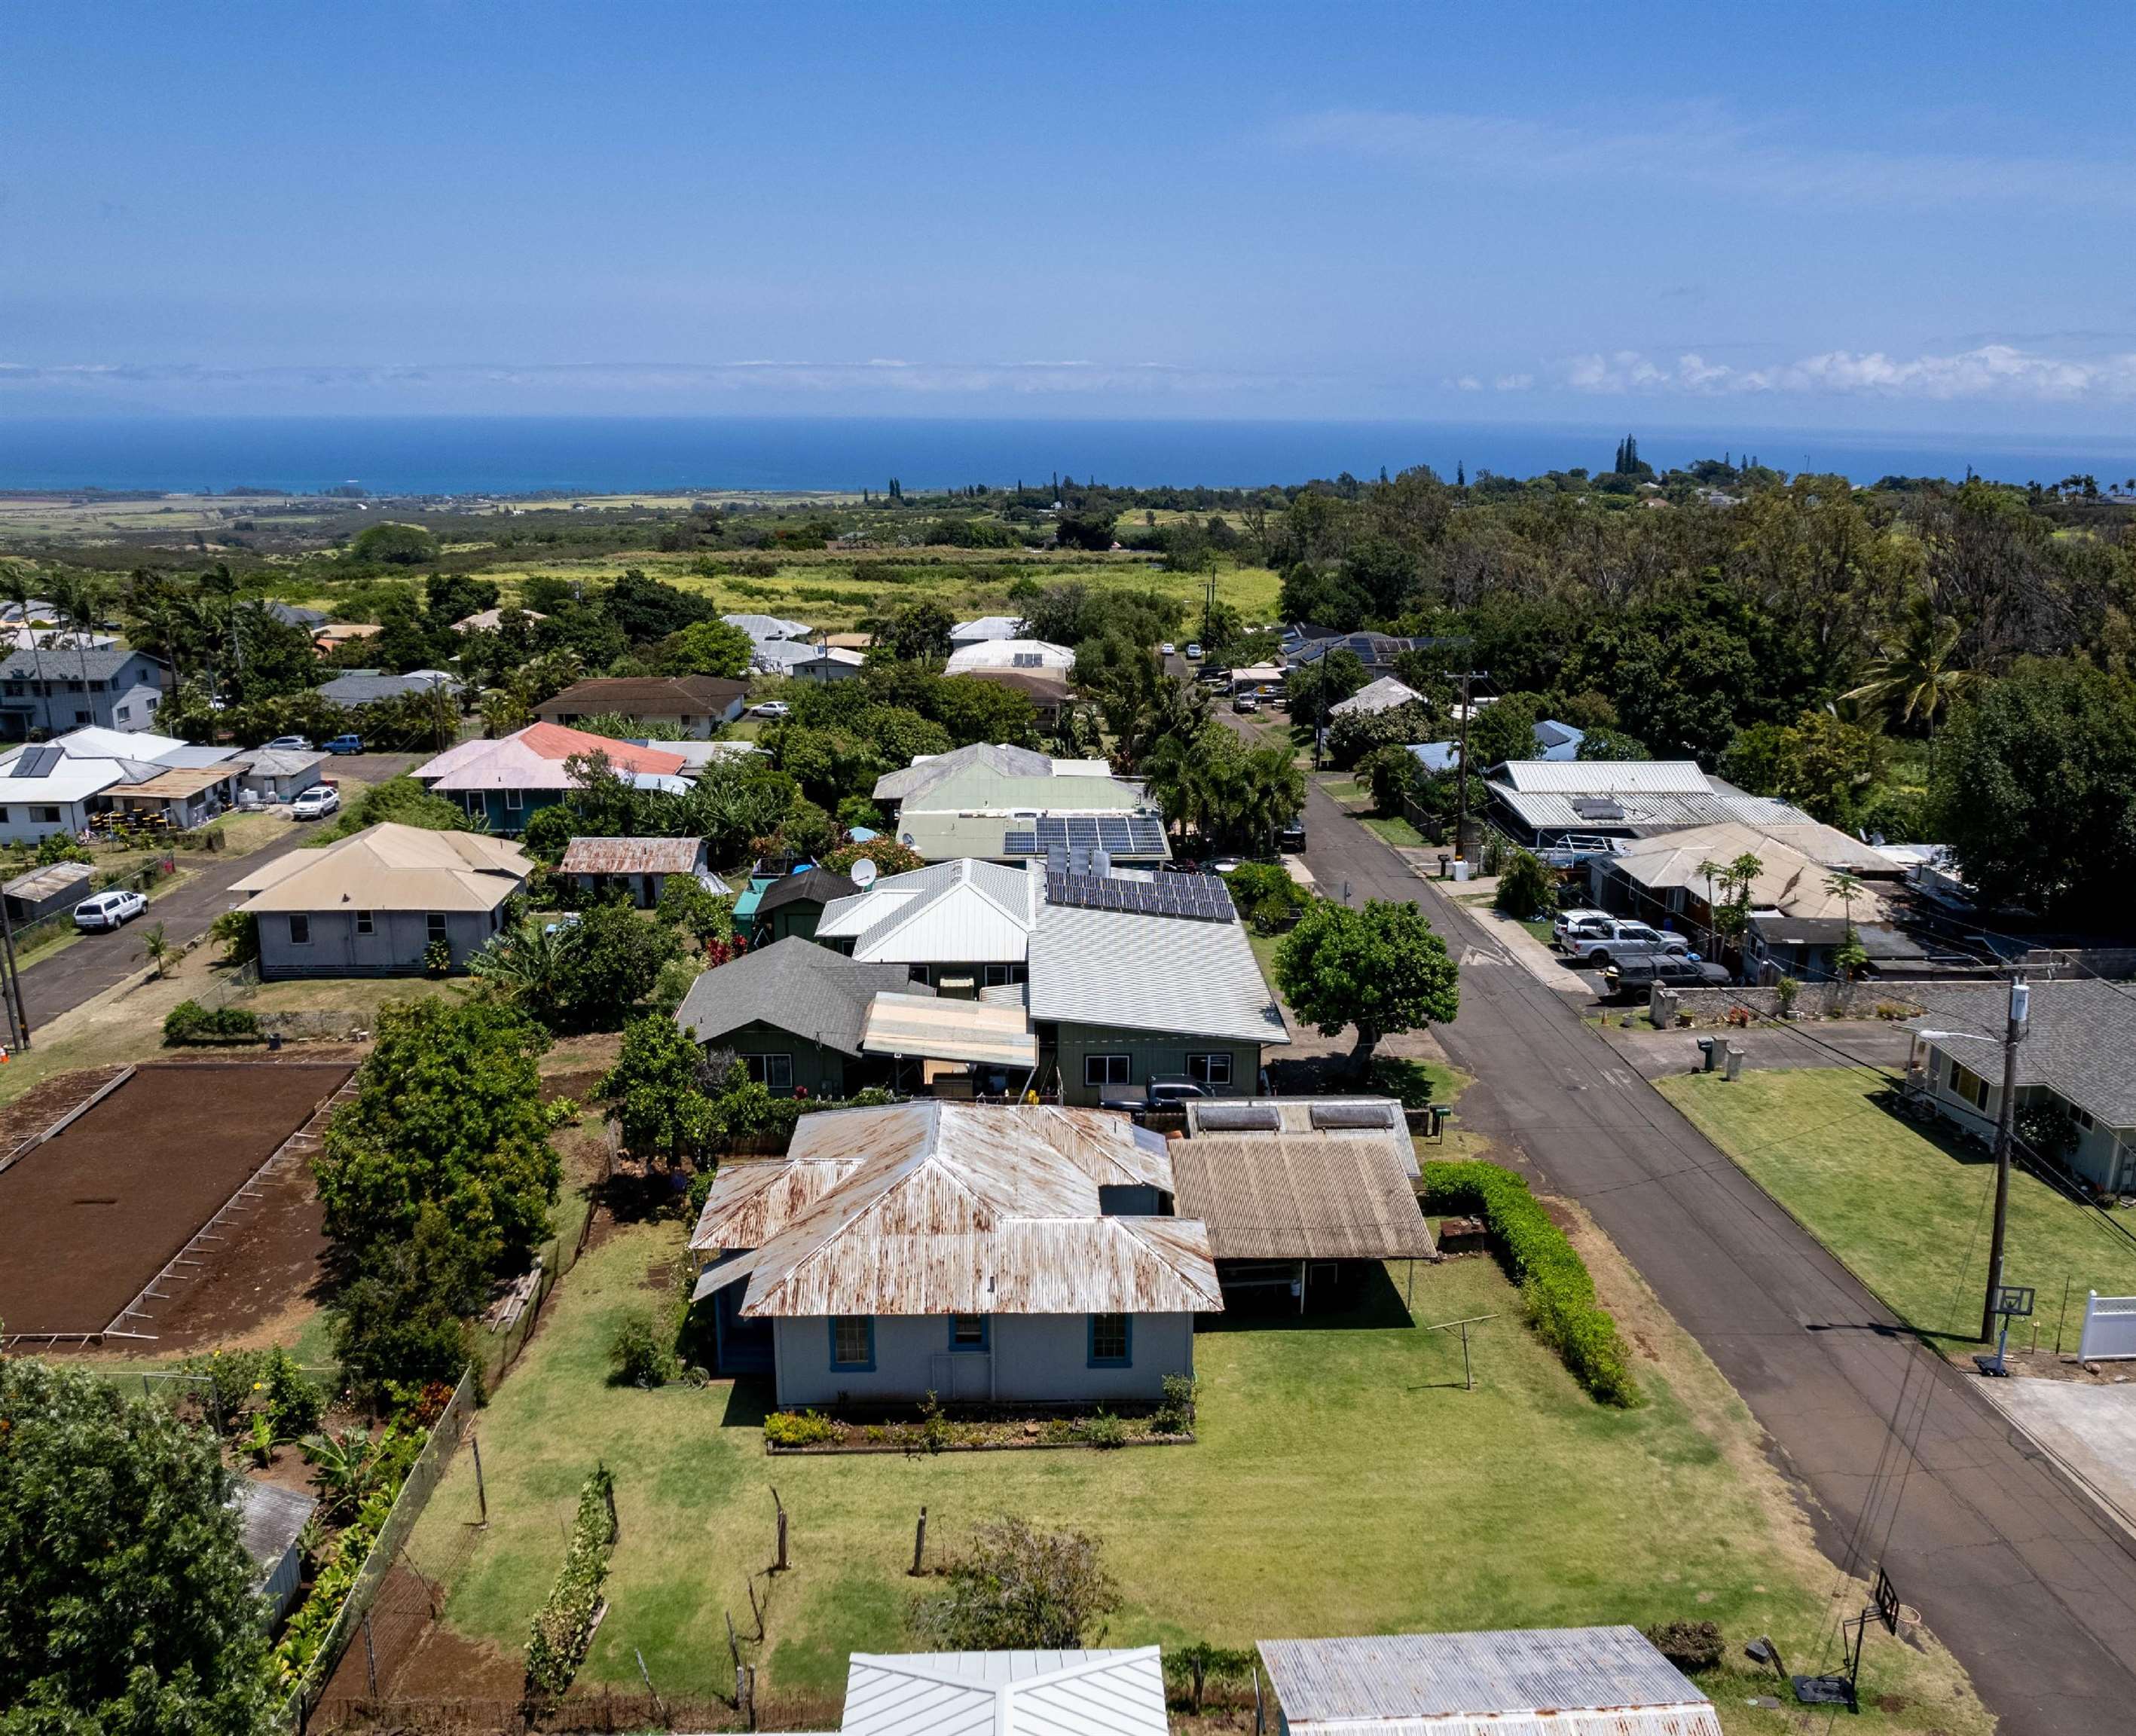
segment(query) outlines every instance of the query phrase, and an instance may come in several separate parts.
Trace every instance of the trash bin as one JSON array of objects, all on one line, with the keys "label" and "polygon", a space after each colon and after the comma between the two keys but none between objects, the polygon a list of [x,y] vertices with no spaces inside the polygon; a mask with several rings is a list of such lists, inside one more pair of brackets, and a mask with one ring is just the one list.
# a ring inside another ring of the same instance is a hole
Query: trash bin
[{"label": "trash bin", "polygon": [[1702,1037],[1697,1040],[1697,1045],[1702,1058],[1702,1070],[1709,1073],[1716,1069],[1716,1040],[1710,1037]]},{"label": "trash bin", "polygon": [[1457,858],[1453,864],[1453,878],[1457,882],[1466,882],[1469,880],[1471,873],[1470,865],[1465,859]]}]

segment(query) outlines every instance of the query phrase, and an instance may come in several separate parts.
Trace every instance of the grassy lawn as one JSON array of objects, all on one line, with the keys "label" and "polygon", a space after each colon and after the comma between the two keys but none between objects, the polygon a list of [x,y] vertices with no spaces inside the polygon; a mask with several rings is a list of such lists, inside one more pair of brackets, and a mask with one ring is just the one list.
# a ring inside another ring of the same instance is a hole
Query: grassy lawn
[{"label": "grassy lawn", "polygon": [[288,836],[298,826],[285,812],[233,812],[224,816],[203,830],[220,834],[224,840],[223,854],[232,856],[247,855]]},{"label": "grassy lawn", "polygon": [[1367,817],[1361,822],[1366,828],[1390,845],[1404,847],[1423,847],[1428,841],[1405,817],[1396,816],[1387,817]]},{"label": "grassy lawn", "polygon": [[[1680,1075],[1659,1080],[1658,1087],[1743,1169],[1779,1200],[1902,1318],[1921,1332],[1973,1340],[1985,1285],[1994,1171],[1985,1152],[1940,1142],[1871,1102],[1879,1081],[1857,1069],[1746,1072],[1732,1084],[1716,1074]],[[2098,1218],[2019,1170],[2012,1176],[2005,1269],[2007,1282],[2036,1287],[2042,1338],[2051,1334],[2067,1283],[2077,1315],[2088,1287],[2114,1295],[2136,1292],[2136,1250]]]},{"label": "grassy lawn", "polygon": [[[1124,1598],[1103,1642],[1248,1644],[1260,1637],[1711,1617],[1732,1643],[1769,1632],[1791,1659],[1819,1656],[1833,1574],[1758,1447],[1755,1425],[1715,1371],[1657,1308],[1638,1322],[1648,1407],[1627,1414],[1595,1407],[1518,1321],[1518,1299],[1493,1262],[1468,1258],[1416,1273],[1415,1321],[1496,1312],[1477,1342],[1478,1389],[1462,1391],[1459,1341],[1417,1327],[1390,1285],[1372,1314],[1197,1335],[1202,1395],[1197,1445],[1153,1449],[769,1459],[760,1449],[761,1394],[724,1382],[648,1392],[606,1384],[608,1337],[683,1244],[679,1225],[635,1225],[590,1251],[552,1302],[546,1324],[479,1421],[490,1525],[447,1586],[449,1624],[513,1659],[563,1559],[563,1533],[581,1480],[599,1460],[614,1472],[620,1530],[604,1620],[580,1676],[587,1683],[635,1684],[638,1650],[663,1691],[702,1696],[731,1687],[722,1612],[750,1632],[745,1579],[770,1560],[774,1485],[792,1515],[792,1570],[773,1583],[764,1642],[751,1648],[766,1695],[837,1695],[848,1651],[905,1649],[914,1517],[927,1506],[930,1557],[958,1545],[973,1523],[1007,1512],[1097,1535]],[[1864,1712],[1862,1728],[1983,1732],[1987,1724],[1946,1656],[1872,1643],[1864,1671],[1868,1695],[1898,1694],[1905,1710]],[[410,1542],[419,1564],[446,1560],[476,1511],[472,1461],[459,1456]],[[1731,1666],[1709,1686],[1731,1732],[1791,1728],[1741,1701],[1770,1685]]]},{"label": "grassy lawn", "polygon": [[1321,786],[1330,797],[1339,803],[1348,804],[1370,802],[1372,795],[1369,787],[1347,778],[1331,778],[1321,780]]}]

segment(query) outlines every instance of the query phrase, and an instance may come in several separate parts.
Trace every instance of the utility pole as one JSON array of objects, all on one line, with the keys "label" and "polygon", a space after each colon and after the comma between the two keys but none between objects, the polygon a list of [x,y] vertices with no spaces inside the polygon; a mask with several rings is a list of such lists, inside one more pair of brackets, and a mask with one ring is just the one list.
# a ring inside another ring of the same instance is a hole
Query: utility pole
[{"label": "utility pole", "polygon": [[2003,1070],[1994,1150],[1996,1169],[1994,1208],[1986,1291],[1980,1336],[1985,1342],[1995,1336],[2002,1282],[2007,1205],[2012,1147],[2017,1050],[2026,1035],[2029,1004],[2029,985],[2022,977],[2011,983],[2003,1061]]},{"label": "utility pole", "polygon": [[1467,759],[1468,728],[1471,708],[1471,683],[1488,678],[1486,672],[1464,672],[1458,678],[1461,684],[1459,756],[1457,769],[1457,817],[1455,852],[1456,860],[1464,860],[1467,820],[1468,766]]}]

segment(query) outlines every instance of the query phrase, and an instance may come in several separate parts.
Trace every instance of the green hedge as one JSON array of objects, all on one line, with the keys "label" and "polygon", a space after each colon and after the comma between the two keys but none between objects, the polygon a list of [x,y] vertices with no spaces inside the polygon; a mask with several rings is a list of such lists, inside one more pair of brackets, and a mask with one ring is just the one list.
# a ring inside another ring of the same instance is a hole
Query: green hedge
[{"label": "green hedge", "polygon": [[1576,1251],[1532,1195],[1523,1178],[1499,1166],[1477,1161],[1426,1162],[1423,1166],[1426,1210],[1483,1216],[1513,1280],[1519,1285],[1532,1323],[1541,1336],[1556,1350],[1575,1378],[1599,1402],[1625,1409],[1644,1403],[1614,1321],[1597,1302],[1591,1276]]},{"label": "green hedge", "polygon": [[602,1465],[584,1483],[564,1567],[545,1604],[533,1619],[527,1654],[526,1683],[529,1700],[538,1704],[554,1704],[568,1689],[584,1656],[607,1574],[612,1541],[609,1502],[612,1498],[612,1477]]},{"label": "green hedge", "polygon": [[167,1045],[257,1041],[260,1036],[257,1016],[245,1008],[229,1006],[210,1010],[196,1001],[188,999],[172,1009],[163,1023],[163,1040]]}]

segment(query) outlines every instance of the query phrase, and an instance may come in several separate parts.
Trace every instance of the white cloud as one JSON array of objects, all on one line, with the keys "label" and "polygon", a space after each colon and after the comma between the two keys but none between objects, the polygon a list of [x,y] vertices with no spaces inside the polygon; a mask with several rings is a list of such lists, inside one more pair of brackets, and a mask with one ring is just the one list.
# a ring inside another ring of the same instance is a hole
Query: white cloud
[{"label": "white cloud", "polygon": [[1687,352],[1671,364],[1630,350],[1576,356],[1564,366],[1563,383],[1576,391],[1601,394],[1759,395],[1776,394],[1906,398],[1944,400],[1980,399],[2063,401],[2136,397],[2136,352],[2084,358],[2057,356],[1992,342],[1952,354],[1896,358],[1881,352],[1832,351],[1772,366],[1736,369]]},{"label": "white cloud", "polygon": [[1494,378],[1493,384],[1494,390],[1502,392],[1519,392],[1532,389],[1536,377],[1531,373],[1521,372],[1498,376]]},{"label": "white cloud", "polygon": [[1638,128],[1586,126],[1499,115],[1441,112],[1336,110],[1295,118],[1278,128],[1276,139],[1286,147],[1392,163],[1430,178],[1466,179],[1481,177],[1530,183],[1658,183],[1674,188],[1695,187],[1740,200],[1769,200],[1813,206],[1938,206],[2006,201],[2095,207],[2136,203],[2136,167],[2125,160],[1845,148],[1777,137],[1769,128],[1748,126],[1715,105],[1690,105]]}]

